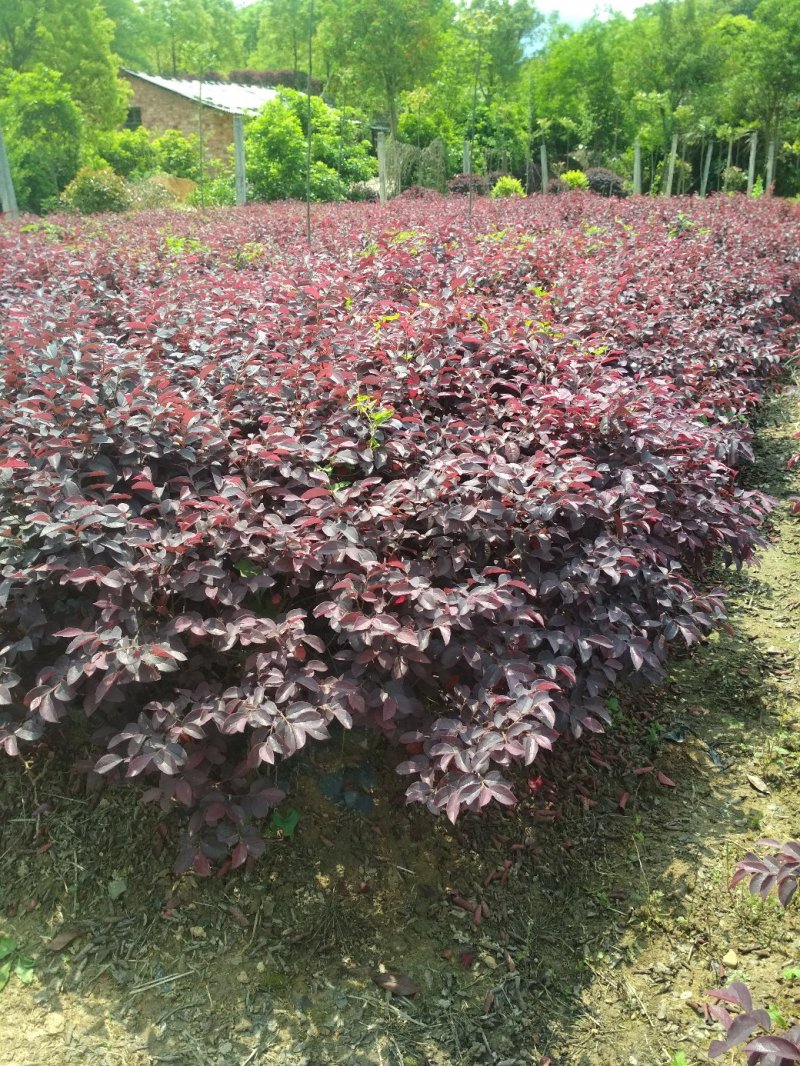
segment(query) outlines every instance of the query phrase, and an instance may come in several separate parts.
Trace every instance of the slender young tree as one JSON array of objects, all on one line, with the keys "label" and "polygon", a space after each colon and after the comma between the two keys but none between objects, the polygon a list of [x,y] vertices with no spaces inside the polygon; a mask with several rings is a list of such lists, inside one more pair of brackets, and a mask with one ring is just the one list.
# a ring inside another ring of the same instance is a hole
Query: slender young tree
[{"label": "slender young tree", "polygon": [[307,49],[307,73],[306,96],[307,114],[306,149],[306,233],[307,243],[311,244],[311,153],[312,131],[311,84],[313,56],[314,8],[314,0],[310,0],[308,20]]},{"label": "slender young tree", "polygon": [[472,178],[476,127],[477,105],[481,58],[481,39],[480,28],[476,25],[475,52],[475,60],[472,97],[472,107],[470,125],[468,178],[468,220],[471,221],[474,194]]}]

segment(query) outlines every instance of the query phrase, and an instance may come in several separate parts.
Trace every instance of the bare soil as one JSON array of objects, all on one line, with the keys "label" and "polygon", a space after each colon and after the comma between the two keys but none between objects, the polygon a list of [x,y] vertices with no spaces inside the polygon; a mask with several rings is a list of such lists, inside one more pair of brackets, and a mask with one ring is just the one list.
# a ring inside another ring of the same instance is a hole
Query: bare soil
[{"label": "bare soil", "polygon": [[[249,873],[210,880],[171,876],[175,827],[142,805],[135,790],[86,795],[71,768],[84,738],[66,734],[59,749],[0,764],[0,935],[12,936],[37,965],[32,985],[13,977],[1,995],[0,1061],[17,1066],[191,1064],[195,1066],[328,1066],[447,1066],[457,1064],[598,1066],[700,1063],[718,1030],[701,1015],[705,992],[735,977],[748,981],[756,999],[792,1021],[800,1018],[800,984],[783,973],[800,962],[800,906],[781,907],[726,888],[735,863],[760,837],[800,837],[800,522],[787,508],[793,486],[786,465],[797,426],[797,400],[790,390],[763,408],[758,428],[758,456],[749,480],[780,498],[759,570],[715,575],[730,591],[730,628],[677,662],[660,690],[618,692],[614,729],[593,743],[566,744],[531,777],[528,799],[513,813],[461,819],[456,829],[402,803],[402,781],[392,773],[394,754],[376,737],[350,734],[287,765],[288,806],[301,814],[295,834],[271,840],[266,857]],[[371,812],[352,811],[326,798],[318,787],[321,774],[365,770]],[[410,977],[419,991],[411,996],[394,996],[372,980],[380,968]],[[453,891],[481,908],[482,922],[453,902]],[[768,792],[757,792],[747,775],[762,779]]]}]

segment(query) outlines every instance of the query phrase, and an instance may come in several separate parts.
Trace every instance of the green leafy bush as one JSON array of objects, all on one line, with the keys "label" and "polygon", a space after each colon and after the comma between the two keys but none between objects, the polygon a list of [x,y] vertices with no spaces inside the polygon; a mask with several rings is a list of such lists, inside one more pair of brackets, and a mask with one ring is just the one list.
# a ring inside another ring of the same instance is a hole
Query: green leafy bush
[{"label": "green leafy bush", "polygon": [[725,167],[722,173],[723,187],[726,192],[744,192],[747,187],[747,174],[740,168],[736,166]]},{"label": "green leafy bush", "polygon": [[310,183],[310,194],[312,200],[319,202],[343,200],[347,198],[348,187],[337,172],[325,163],[318,160],[311,164]]},{"label": "green leafy bush", "polygon": [[155,154],[155,170],[175,177],[199,180],[200,148],[198,137],[194,134],[187,136],[175,129],[167,130],[152,141],[152,148]]},{"label": "green leafy bush", "polygon": [[279,98],[267,103],[247,128],[246,143],[247,175],[256,199],[268,201],[292,198],[299,198],[303,195],[306,145],[300,121],[294,111],[284,106]]},{"label": "green leafy bush", "polygon": [[95,170],[84,166],[64,191],[62,199],[66,205],[82,214],[126,211],[131,205],[131,197],[126,181],[109,168]]},{"label": "green leafy bush", "polygon": [[174,194],[162,184],[152,178],[147,178],[128,184],[128,191],[130,198],[130,209],[135,211],[146,210],[154,210],[172,207],[176,205],[176,199]]},{"label": "green leafy bush", "polygon": [[82,123],[80,111],[63,84],[60,74],[38,64],[33,70],[13,76],[7,83],[5,95],[0,101],[0,123],[3,127],[10,165],[20,209],[40,213],[48,203],[55,204],[60,193],[76,175],[79,166]]},{"label": "green leafy bush", "polygon": [[[305,197],[307,100],[304,95],[284,89],[278,98],[268,103],[248,126],[246,137],[248,176],[255,198],[263,200],[301,198]],[[314,96],[311,101],[312,146],[311,193],[314,200],[344,200],[351,184],[366,181],[376,173],[377,162],[370,154],[372,145],[361,137],[361,128],[352,111],[336,111]]]},{"label": "green leafy bush", "polygon": [[[145,128],[101,131],[95,135],[92,147],[94,156],[118,175],[126,179],[143,177],[158,169],[156,151]],[[94,170],[98,168],[93,158]]]},{"label": "green leafy bush", "polygon": [[490,195],[492,199],[512,197],[525,197],[525,192],[520,180],[510,176],[502,176],[497,180],[492,189]]},{"label": "green leafy bush", "polygon": [[191,192],[186,201],[189,206],[200,207],[233,206],[236,202],[235,193],[235,183],[233,175],[228,174],[205,180],[201,183]]},{"label": "green leafy bush", "polygon": [[83,165],[95,170],[109,167],[117,174],[126,179],[141,180],[155,173],[163,173],[174,177],[198,180],[200,168],[200,145],[197,135],[187,136],[175,129],[168,130],[156,137],[144,127],[133,129],[96,131],[83,153]]},{"label": "green leafy bush", "polygon": [[[671,190],[673,196],[688,192],[692,186],[693,174],[691,164],[676,157],[674,165]],[[650,191],[652,195],[666,192],[669,167],[669,160],[660,160],[656,166]],[[623,186],[625,185],[624,179],[619,178]]]},{"label": "green leafy bush", "polygon": [[475,118],[475,134],[472,156],[472,167],[477,170],[483,168],[487,171],[498,169],[508,172],[520,174],[524,173],[528,151],[528,138],[524,114],[519,101],[505,101],[495,98],[492,103],[478,101]]},{"label": "green leafy bush", "polygon": [[688,160],[676,159],[675,163],[673,179],[673,193],[678,194],[688,193],[691,190],[694,178],[692,165]]},{"label": "green leafy bush", "polygon": [[[377,160],[372,154],[371,142],[363,136],[367,127],[361,120],[359,114],[351,108],[335,109],[328,106],[319,97],[311,97],[312,163],[317,162],[323,163],[341,177],[345,188],[351,183],[365,181],[377,173]],[[292,110],[300,124],[304,142],[307,134],[307,115],[308,99],[304,94],[287,89],[281,91],[280,97],[284,105]],[[341,199],[337,194],[333,199]]]},{"label": "green leafy bush", "polygon": [[561,175],[561,180],[571,189],[589,189],[589,180],[587,176],[583,171],[575,169],[567,171]]},{"label": "green leafy bush", "polygon": [[418,114],[414,112],[404,112],[398,120],[398,137],[402,142],[420,147],[426,147],[439,135],[435,121],[431,116]]}]

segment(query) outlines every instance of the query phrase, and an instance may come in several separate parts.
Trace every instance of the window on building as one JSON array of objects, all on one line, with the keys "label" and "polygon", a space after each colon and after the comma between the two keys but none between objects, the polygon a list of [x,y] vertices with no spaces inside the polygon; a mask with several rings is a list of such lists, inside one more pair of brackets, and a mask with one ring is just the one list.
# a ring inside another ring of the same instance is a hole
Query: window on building
[{"label": "window on building", "polygon": [[129,107],[128,109],[125,123],[125,127],[132,130],[139,128],[142,124],[142,116],[140,107]]}]

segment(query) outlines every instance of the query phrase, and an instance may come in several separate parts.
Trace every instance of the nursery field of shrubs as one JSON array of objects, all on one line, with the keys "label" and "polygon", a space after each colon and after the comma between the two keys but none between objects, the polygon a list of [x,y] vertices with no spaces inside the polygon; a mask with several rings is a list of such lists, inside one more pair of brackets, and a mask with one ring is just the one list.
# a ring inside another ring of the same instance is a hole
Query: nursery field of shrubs
[{"label": "nursery field of shrubs", "polygon": [[66,719],[90,717],[97,754],[84,768],[91,780],[139,778],[153,801],[188,812],[177,868],[201,873],[249,862],[264,850],[258,824],[283,797],[270,768],[342,727],[373,725],[395,740],[407,798],[449,818],[517,800],[516,766],[528,766],[568,732],[577,737],[608,728],[607,691],[619,680],[655,682],[671,650],[694,643],[723,619],[723,598],[703,580],[712,561],[748,562],[770,501],[739,484],[738,471],[750,458],[749,415],[796,345],[800,212],[784,202],[718,197],[700,202],[605,199],[578,191],[557,196],[476,201],[469,225],[463,198],[315,207],[309,248],[300,205],[284,204],[192,216],[156,212],[118,220],[53,218],[0,232],[0,744],[10,757],[59,738]]}]

